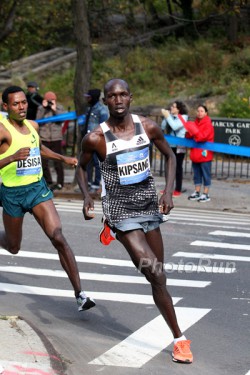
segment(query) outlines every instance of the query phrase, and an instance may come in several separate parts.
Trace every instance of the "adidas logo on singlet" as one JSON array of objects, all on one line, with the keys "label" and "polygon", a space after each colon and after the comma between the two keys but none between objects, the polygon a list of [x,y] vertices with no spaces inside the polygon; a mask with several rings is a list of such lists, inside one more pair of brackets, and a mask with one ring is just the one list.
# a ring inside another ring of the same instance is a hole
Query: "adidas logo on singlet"
[{"label": "adidas logo on singlet", "polygon": [[117,151],[117,145],[116,147],[115,143],[112,143],[112,151]]},{"label": "adidas logo on singlet", "polygon": [[137,145],[141,145],[147,142],[143,139],[144,138],[140,136],[137,141],[136,144]]}]

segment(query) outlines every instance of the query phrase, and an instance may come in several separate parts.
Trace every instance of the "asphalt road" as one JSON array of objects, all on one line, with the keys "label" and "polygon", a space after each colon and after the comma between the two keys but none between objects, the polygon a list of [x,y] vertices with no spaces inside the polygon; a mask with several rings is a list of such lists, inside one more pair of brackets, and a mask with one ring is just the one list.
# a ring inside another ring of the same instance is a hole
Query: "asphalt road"
[{"label": "asphalt road", "polygon": [[71,244],[77,258],[84,289],[96,299],[97,305],[94,309],[83,313],[78,313],[70,283],[61,269],[56,253],[46,237],[30,215],[25,216],[22,252],[17,256],[9,256],[5,250],[0,250],[0,314],[23,316],[35,325],[44,333],[62,357],[67,367],[66,375],[94,374],[131,375],[143,373],[145,375],[175,374],[210,375],[249,375],[250,367],[249,351],[250,317],[249,269],[250,255],[249,235],[250,220],[249,215],[202,210],[175,209],[168,222],[161,226],[165,248],[165,267],[168,277],[169,290],[173,298],[180,325],[187,337],[192,340],[192,348],[195,362],[191,365],[174,364],[171,359],[172,339],[169,331],[152,301],[150,286],[134,268],[122,246],[116,240],[108,247],[102,246],[98,240],[98,233],[101,226],[101,209],[97,203],[95,220],[88,222],[83,221],[80,202],[68,202],[57,200],[57,205],[62,221],[65,235]]}]

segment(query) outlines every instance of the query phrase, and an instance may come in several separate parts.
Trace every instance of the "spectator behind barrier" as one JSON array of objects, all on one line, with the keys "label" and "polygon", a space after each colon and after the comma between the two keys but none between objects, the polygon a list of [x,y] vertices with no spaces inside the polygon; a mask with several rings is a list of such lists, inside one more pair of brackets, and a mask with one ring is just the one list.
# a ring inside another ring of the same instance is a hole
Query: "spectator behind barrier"
[{"label": "spectator behind barrier", "polygon": [[[62,122],[49,122],[45,123],[39,124],[39,132],[42,143],[47,147],[58,154],[62,154]],[[42,105],[38,107],[37,115],[36,119],[41,119],[46,118],[65,113],[63,106],[57,102],[57,97],[55,93],[51,91],[45,93]],[[54,165],[57,177],[56,183],[53,183],[48,161],[48,159],[42,158],[43,171],[44,177],[47,183],[52,190],[58,189],[62,189],[64,185],[64,169],[63,164],[57,161],[54,161]]]},{"label": "spectator behind barrier", "polygon": [[42,103],[43,99],[41,95],[38,93],[39,87],[37,83],[33,81],[29,82],[28,81],[27,88],[26,97],[28,102],[27,119],[35,120],[36,118],[38,108]]}]

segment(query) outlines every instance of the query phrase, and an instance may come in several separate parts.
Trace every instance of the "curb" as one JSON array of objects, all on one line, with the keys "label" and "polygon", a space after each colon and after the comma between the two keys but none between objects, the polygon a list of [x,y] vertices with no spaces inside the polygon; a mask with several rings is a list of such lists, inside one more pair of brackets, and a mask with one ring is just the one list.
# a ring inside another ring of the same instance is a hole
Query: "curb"
[{"label": "curb", "polygon": [[18,375],[38,373],[49,375],[64,375],[66,370],[66,366],[50,342],[38,328],[34,326],[23,318],[18,316],[0,316],[1,347],[0,356],[0,375]]}]

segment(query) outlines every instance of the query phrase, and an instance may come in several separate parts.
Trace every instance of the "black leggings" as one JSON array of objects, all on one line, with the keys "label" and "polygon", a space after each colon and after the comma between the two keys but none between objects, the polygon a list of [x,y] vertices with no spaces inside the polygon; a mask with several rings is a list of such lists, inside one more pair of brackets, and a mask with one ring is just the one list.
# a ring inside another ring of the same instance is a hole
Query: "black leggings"
[{"label": "black leggings", "polygon": [[177,162],[176,168],[175,185],[175,190],[179,192],[183,191],[182,190],[183,171],[183,162],[185,155],[185,153],[177,153],[177,147],[173,148],[172,149],[176,157],[176,164]]}]

